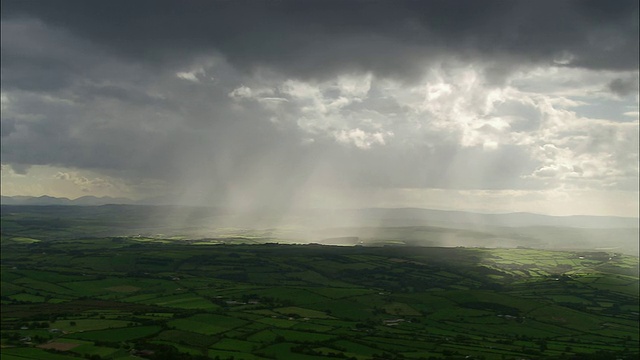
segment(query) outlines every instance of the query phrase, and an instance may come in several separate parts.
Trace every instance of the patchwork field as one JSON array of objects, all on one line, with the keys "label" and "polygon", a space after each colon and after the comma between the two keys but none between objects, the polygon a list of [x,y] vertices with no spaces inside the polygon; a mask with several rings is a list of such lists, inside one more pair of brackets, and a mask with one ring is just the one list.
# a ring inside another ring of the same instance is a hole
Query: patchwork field
[{"label": "patchwork field", "polygon": [[24,228],[18,239],[3,231],[1,247],[1,359],[269,359],[638,359],[639,351],[638,257],[612,252],[394,246],[352,246],[207,243],[175,239],[127,237],[81,237],[70,239],[29,235]]}]

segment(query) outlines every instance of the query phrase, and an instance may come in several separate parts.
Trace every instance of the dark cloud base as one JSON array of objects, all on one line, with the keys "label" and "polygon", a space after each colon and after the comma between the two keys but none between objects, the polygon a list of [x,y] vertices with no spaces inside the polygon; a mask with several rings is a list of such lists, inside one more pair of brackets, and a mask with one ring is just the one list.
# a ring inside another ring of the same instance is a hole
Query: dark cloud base
[{"label": "dark cloud base", "polygon": [[2,1],[2,20],[24,17],[37,18],[52,26],[59,27],[132,60],[153,63],[176,63],[192,56],[213,51],[221,52],[234,65],[249,70],[264,66],[301,77],[323,76],[346,70],[373,71],[379,74],[409,78],[422,66],[422,62],[445,52],[453,53],[457,56],[493,59],[505,57],[512,61],[550,63],[564,53],[572,54],[574,59],[570,66],[600,69],[636,69],[638,62],[638,2],[633,0],[601,1],[476,1],[180,1],[119,1],[97,2],[75,1],[10,1]]}]

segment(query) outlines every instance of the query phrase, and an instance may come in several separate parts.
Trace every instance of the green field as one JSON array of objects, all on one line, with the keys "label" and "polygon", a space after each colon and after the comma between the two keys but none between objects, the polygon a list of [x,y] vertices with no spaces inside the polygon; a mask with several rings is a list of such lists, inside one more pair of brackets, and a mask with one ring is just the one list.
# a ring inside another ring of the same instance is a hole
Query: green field
[{"label": "green field", "polygon": [[592,359],[636,359],[639,355],[639,335],[638,257],[613,252],[399,246],[350,246],[217,243],[164,238],[112,236],[65,238],[61,233],[72,234],[77,228],[57,227],[53,230],[12,226],[20,232],[16,236],[3,228],[1,256],[2,294],[1,348],[2,359],[248,359]]}]

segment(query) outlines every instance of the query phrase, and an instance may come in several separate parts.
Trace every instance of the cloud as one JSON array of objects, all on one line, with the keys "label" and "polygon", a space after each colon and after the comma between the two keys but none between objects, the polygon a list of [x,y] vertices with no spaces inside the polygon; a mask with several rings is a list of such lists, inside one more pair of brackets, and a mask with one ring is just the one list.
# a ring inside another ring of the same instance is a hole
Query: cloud
[{"label": "cloud", "polygon": [[31,166],[28,164],[24,164],[12,163],[11,166],[11,170],[12,168],[13,172],[19,175],[25,175],[28,173],[29,169]]},{"label": "cloud", "polygon": [[637,84],[638,2],[473,1],[385,2],[284,1],[184,2],[108,2],[89,5],[82,1],[28,2],[2,1],[2,163],[55,167],[65,181],[90,190],[121,182],[130,190],[181,195],[185,201],[212,204],[234,203],[246,207],[277,203],[287,207],[304,193],[326,194],[326,188],[433,189],[476,191],[547,191],[565,189],[635,191],[638,178]]},{"label": "cloud", "polygon": [[93,193],[102,191],[107,190],[107,191],[116,186],[110,181],[101,177],[96,177],[91,179],[81,175],[76,172],[62,172],[58,171],[53,177],[56,179],[61,180],[68,181],[79,187],[83,192],[93,192]]},{"label": "cloud", "polygon": [[229,94],[230,97],[235,99],[250,98],[252,97],[252,90],[248,87],[243,85],[235,89],[231,92]]},{"label": "cloud", "polygon": [[90,6],[79,1],[65,1],[57,3],[12,1],[2,3],[3,20],[35,18],[75,34],[105,50],[135,61],[175,64],[195,56],[213,52],[220,52],[230,61],[246,71],[267,67],[292,76],[303,78],[333,76],[345,69],[362,72],[369,71],[379,76],[400,76],[409,81],[431,59],[440,60],[443,53],[495,61],[551,64],[555,61],[567,66],[597,69],[633,69],[637,67],[638,51],[638,2],[621,0],[611,4],[598,1],[455,1],[396,1],[392,2],[280,1],[276,3],[263,1],[203,2],[190,1],[179,4],[171,1],[135,2],[115,1]]},{"label": "cloud", "polygon": [[334,135],[337,141],[343,143],[353,143],[357,147],[363,149],[369,149],[373,144],[385,145],[385,137],[393,136],[393,132],[389,132],[381,133],[383,132],[368,133],[358,128],[354,129],[348,130],[342,130],[338,132]]},{"label": "cloud", "polygon": [[2,137],[6,137],[10,135],[12,133],[16,131],[16,124],[15,120],[11,119],[7,119],[3,118],[1,123],[0,121],[0,136]]},{"label": "cloud", "polygon": [[609,90],[615,94],[622,97],[632,94],[638,93],[639,88],[639,84],[637,76],[636,77],[624,78],[617,78],[611,81],[608,85]]},{"label": "cloud", "polygon": [[200,82],[200,78],[205,75],[205,70],[202,68],[198,68],[193,70],[187,71],[180,71],[176,73],[176,76],[181,79],[191,81],[196,83]]}]

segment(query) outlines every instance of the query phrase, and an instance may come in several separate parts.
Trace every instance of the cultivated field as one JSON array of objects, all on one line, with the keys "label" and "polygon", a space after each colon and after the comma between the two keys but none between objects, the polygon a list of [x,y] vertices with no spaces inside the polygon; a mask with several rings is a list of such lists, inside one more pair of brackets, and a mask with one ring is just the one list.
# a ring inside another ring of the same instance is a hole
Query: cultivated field
[{"label": "cultivated field", "polygon": [[[181,239],[130,237],[75,237],[39,236],[22,228],[18,237],[11,232],[14,226],[2,231],[2,332],[2,359],[254,359],[636,359],[639,354],[638,257],[614,252],[594,251],[556,251],[529,249],[393,246],[330,246],[326,245],[246,244],[194,242]],[[60,227],[59,232],[72,233],[78,229]]]}]

